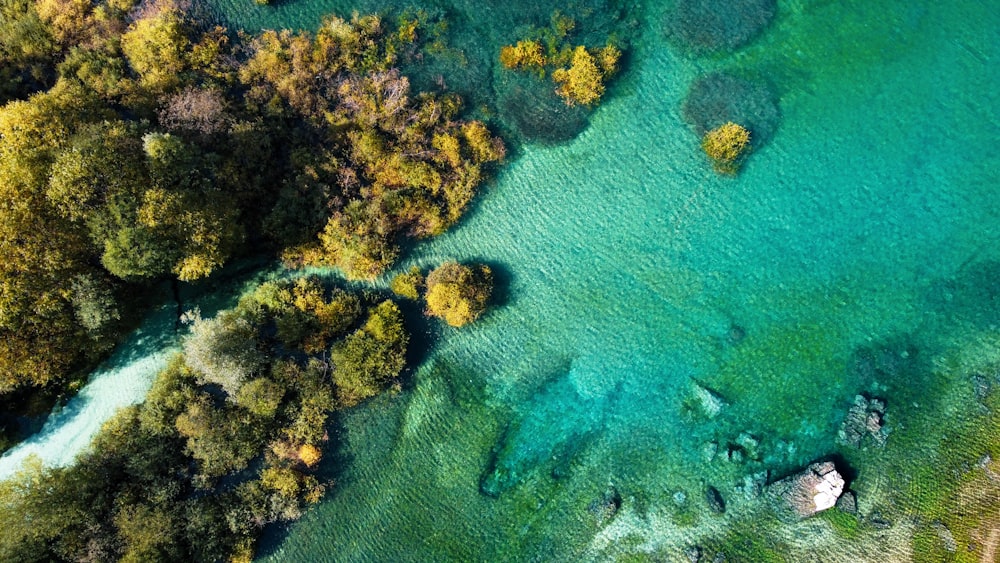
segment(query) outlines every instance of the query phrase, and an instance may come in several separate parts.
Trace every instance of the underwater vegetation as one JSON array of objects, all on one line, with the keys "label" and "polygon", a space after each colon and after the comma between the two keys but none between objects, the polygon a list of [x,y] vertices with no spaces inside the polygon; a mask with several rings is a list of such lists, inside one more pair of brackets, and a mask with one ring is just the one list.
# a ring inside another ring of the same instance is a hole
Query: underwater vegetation
[{"label": "underwater vegetation", "polygon": [[489,464],[480,481],[480,492],[491,497],[497,497],[524,481],[528,476],[545,468],[549,469],[548,478],[559,480],[566,477],[571,470],[575,458],[601,431],[615,404],[616,387],[594,395],[581,392],[574,378],[572,366],[569,371],[553,379],[534,394],[526,406],[523,415],[511,423],[495,446]]},{"label": "underwater vegetation", "polygon": [[754,81],[725,72],[713,72],[700,77],[692,83],[682,105],[682,114],[699,138],[728,122],[738,123],[749,131],[752,147],[759,148],[768,142],[776,132],[781,119],[777,98],[764,82]]},{"label": "underwater vegetation", "polygon": [[735,50],[749,43],[768,25],[775,16],[777,5],[776,0],[677,0],[675,6],[667,12],[664,25],[668,39],[677,47],[686,53],[697,56]]}]

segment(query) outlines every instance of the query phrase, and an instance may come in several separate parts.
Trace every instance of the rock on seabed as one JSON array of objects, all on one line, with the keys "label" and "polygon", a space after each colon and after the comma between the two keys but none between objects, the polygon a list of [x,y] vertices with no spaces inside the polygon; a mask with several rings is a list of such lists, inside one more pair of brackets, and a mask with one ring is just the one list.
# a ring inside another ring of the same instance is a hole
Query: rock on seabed
[{"label": "rock on seabed", "polygon": [[845,481],[843,477],[837,470],[833,462],[823,462],[812,464],[802,472],[774,483],[770,487],[770,492],[774,495],[799,519],[805,518],[833,507],[845,490]]}]

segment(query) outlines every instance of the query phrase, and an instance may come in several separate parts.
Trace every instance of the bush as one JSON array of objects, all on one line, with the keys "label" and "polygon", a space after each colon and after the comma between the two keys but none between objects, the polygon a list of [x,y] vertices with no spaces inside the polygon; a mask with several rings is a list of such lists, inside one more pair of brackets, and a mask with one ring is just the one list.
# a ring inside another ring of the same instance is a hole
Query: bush
[{"label": "bush", "polygon": [[427,315],[440,318],[452,326],[459,327],[467,324],[479,318],[485,310],[492,291],[493,283],[491,270],[485,265],[466,266],[453,262],[446,262],[437,268],[428,275],[426,282],[427,287],[425,297],[427,304]]},{"label": "bush", "polygon": [[508,69],[515,69],[536,68],[540,70],[544,68],[546,61],[541,44],[536,41],[530,40],[518,41],[516,45],[510,45],[502,47],[500,54],[500,61],[503,66]]},{"label": "bush", "polygon": [[728,122],[706,133],[702,142],[702,147],[707,156],[712,159],[714,168],[721,174],[734,174],[738,171],[740,162],[750,148],[750,132],[742,126],[732,122]]},{"label": "bush", "polygon": [[552,78],[559,86],[556,91],[565,100],[568,105],[591,105],[599,101],[604,92],[604,78],[594,58],[584,46],[578,46],[574,51],[572,63],[568,69],[562,68],[555,70],[552,74]]},{"label": "bush", "polygon": [[397,295],[408,299],[415,300],[419,299],[420,295],[420,291],[424,284],[424,277],[419,268],[414,266],[407,272],[398,274],[391,279],[390,288]]},{"label": "bush", "polygon": [[395,304],[387,300],[370,310],[368,318],[364,326],[333,347],[331,356],[334,364],[333,378],[340,402],[345,405],[353,405],[376,394],[390,381],[400,374],[405,364],[405,356],[408,336],[403,325],[402,313]]}]

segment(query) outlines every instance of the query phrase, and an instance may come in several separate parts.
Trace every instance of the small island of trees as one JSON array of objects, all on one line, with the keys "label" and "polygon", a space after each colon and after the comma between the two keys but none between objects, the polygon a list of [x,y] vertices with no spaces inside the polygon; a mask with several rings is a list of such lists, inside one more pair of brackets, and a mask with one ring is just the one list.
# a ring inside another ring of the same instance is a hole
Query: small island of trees
[{"label": "small island of trees", "polygon": [[313,279],[265,283],[241,299],[237,307],[204,320],[196,312],[187,316],[193,327],[182,352],[157,378],[144,404],[124,409],[103,427],[92,447],[71,467],[46,469],[30,467],[13,479],[0,483],[0,561],[100,560],[149,561],[250,561],[262,527],[271,522],[297,519],[307,505],[319,501],[328,485],[312,473],[328,441],[326,422],[333,410],[353,405],[394,384],[403,369],[409,337],[398,307],[390,301],[373,301],[336,289],[326,288]]},{"label": "small island of trees", "polygon": [[427,315],[440,318],[453,327],[461,327],[478,319],[485,311],[493,289],[493,275],[489,267],[484,265],[465,265],[452,261],[441,264],[427,276],[425,298],[427,305]]}]

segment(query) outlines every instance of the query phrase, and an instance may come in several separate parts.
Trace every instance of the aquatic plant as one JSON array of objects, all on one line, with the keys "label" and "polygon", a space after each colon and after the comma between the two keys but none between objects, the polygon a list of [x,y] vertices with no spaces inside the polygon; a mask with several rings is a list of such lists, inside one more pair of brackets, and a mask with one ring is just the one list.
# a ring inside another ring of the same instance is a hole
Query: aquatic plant
[{"label": "aquatic plant", "polygon": [[572,139],[587,127],[588,107],[581,105],[569,106],[555,92],[550,82],[540,80],[536,77],[514,72],[506,81],[499,85],[498,101],[503,119],[508,123],[509,127],[530,141],[552,144],[566,141]]},{"label": "aquatic plant", "polygon": [[693,55],[702,55],[724,51],[732,51],[745,45],[758,35],[772,20],[776,12],[776,0],[744,0],[737,2],[726,0],[677,0],[676,5],[666,13],[665,28],[668,39],[682,50]]},{"label": "aquatic plant", "polygon": [[428,315],[441,318],[450,325],[456,327],[464,326],[480,317],[485,310],[493,288],[492,272],[489,267],[482,265],[466,266],[453,261],[443,263],[427,276],[425,297]]},{"label": "aquatic plant", "polygon": [[692,83],[682,105],[682,115],[699,137],[727,122],[740,123],[752,133],[754,147],[758,149],[769,141],[776,131],[781,119],[777,98],[772,92],[766,83],[738,76],[725,72],[711,72],[700,77]]},{"label": "aquatic plant", "polygon": [[706,133],[702,142],[702,148],[706,154],[713,162],[713,166],[719,173],[732,175],[737,173],[741,161],[745,156],[750,147],[750,132],[742,126],[732,122],[728,122]]}]

